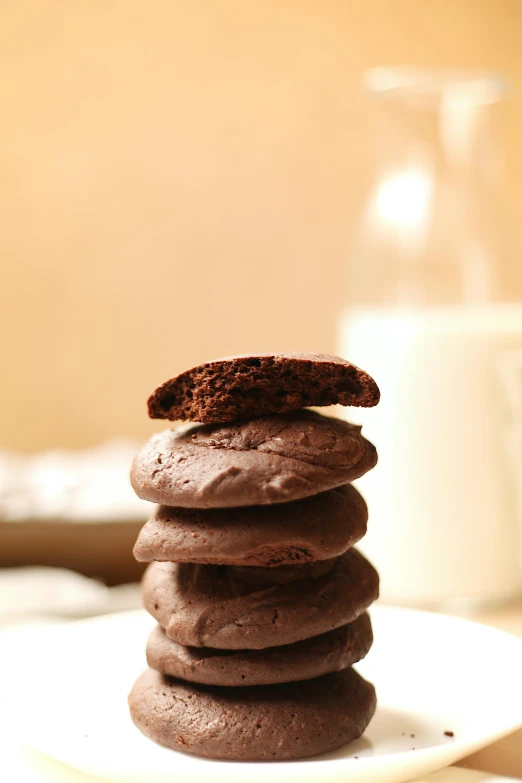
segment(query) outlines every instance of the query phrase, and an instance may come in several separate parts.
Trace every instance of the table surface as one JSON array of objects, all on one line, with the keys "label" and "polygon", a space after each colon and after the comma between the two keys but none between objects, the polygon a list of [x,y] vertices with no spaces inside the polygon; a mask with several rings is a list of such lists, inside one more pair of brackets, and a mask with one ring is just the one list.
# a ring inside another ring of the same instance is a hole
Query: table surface
[{"label": "table surface", "polygon": [[[465,767],[511,777],[522,780],[522,729],[491,745],[459,762],[459,766]],[[473,615],[473,619],[499,628],[522,637],[522,598],[502,607],[479,611]],[[522,675],[522,660],[521,662],[521,677]]]}]

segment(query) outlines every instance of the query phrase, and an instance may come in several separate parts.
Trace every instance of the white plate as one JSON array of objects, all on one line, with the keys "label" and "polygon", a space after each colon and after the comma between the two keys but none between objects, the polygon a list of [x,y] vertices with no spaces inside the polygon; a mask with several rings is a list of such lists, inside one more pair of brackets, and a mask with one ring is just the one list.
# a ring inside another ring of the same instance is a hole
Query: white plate
[{"label": "white plate", "polygon": [[[362,674],[375,683],[380,704],[364,737],[339,751],[303,761],[259,763],[210,761],[162,748],[140,734],[128,717],[126,698],[133,681],[144,667],[144,642],[153,622],[144,612],[128,612],[35,631],[16,652],[16,669],[11,680],[17,698],[5,705],[11,712],[18,735],[23,742],[77,769],[117,783],[168,783],[179,781],[223,783],[266,783],[308,782],[341,783],[373,781],[397,783],[440,769],[522,726],[522,641],[495,629],[443,615],[377,606],[371,611],[376,641],[369,657],[357,667]],[[454,731],[454,738],[445,736],[444,731]],[[21,675],[28,691],[19,685]]]}]

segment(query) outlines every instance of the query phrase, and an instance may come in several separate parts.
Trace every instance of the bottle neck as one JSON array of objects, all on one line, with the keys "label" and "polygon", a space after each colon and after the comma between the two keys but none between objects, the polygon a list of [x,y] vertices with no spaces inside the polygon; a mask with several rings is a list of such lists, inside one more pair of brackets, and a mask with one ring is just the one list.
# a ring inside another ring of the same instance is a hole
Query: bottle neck
[{"label": "bottle neck", "polygon": [[473,304],[516,299],[522,283],[517,274],[517,249],[501,186],[503,178],[497,133],[497,104],[464,97],[445,94],[422,104],[416,95],[411,101],[381,95],[375,104],[376,164],[375,182],[361,216],[354,252],[356,262],[351,265],[350,294],[352,303],[411,306],[424,305]]},{"label": "bottle neck", "polygon": [[435,105],[423,105],[416,101],[409,102],[403,99],[381,97],[375,109],[377,113],[374,124],[375,132],[376,161],[380,174],[385,176],[406,171],[422,172],[426,176],[462,181],[467,179],[475,185],[482,184],[485,188],[498,185],[502,177],[502,168],[497,141],[497,104],[479,103],[465,96],[455,96],[450,93],[441,96]]}]

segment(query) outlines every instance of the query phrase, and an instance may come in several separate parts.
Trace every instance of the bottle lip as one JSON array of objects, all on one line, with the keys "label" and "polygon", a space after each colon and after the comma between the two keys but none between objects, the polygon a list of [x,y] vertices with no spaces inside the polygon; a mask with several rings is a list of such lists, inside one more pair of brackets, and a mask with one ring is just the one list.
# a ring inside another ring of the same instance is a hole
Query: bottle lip
[{"label": "bottle lip", "polygon": [[383,98],[434,103],[449,93],[459,93],[480,103],[493,103],[503,100],[511,91],[511,86],[507,79],[500,73],[483,69],[431,68],[412,66],[381,66],[368,69],[363,76],[363,85],[367,92],[374,96]]}]

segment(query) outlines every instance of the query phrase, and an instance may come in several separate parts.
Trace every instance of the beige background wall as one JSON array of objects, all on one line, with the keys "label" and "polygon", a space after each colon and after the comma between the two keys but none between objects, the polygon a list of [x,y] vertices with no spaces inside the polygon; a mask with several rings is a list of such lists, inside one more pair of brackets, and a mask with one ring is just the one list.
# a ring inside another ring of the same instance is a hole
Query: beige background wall
[{"label": "beige background wall", "polygon": [[[405,63],[496,67],[522,85],[522,3],[517,0],[440,0],[433,2],[370,0],[172,0],[145,2],[134,0],[14,0],[3,3],[0,30],[0,82],[2,119],[0,125],[0,257],[3,282],[0,289],[0,317],[3,375],[0,387],[0,445],[28,449],[59,445],[84,446],[114,434],[146,435],[153,427],[144,414],[144,399],[156,383],[185,366],[218,355],[265,348],[327,350],[335,347],[335,316],[343,301],[342,277],[349,255],[351,230],[372,170],[366,106],[358,83],[363,69],[374,64]],[[522,224],[522,107],[520,101],[507,107],[506,139],[510,189]]]}]

